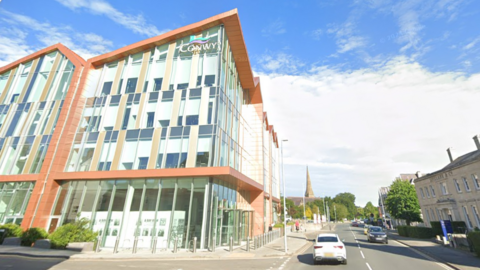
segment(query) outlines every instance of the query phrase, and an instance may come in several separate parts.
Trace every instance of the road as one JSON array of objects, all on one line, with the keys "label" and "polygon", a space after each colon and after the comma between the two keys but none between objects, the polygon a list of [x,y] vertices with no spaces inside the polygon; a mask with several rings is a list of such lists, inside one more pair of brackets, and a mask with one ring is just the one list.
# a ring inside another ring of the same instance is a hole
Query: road
[{"label": "road", "polygon": [[[312,252],[313,241],[307,242],[308,246],[300,254],[289,257],[253,259],[246,258],[213,260],[209,259],[197,260],[83,260],[42,259],[13,256],[0,256],[0,270],[20,269],[41,270],[77,270],[134,269],[194,270],[205,269],[227,269],[238,270],[242,269],[289,270],[322,269],[389,270],[413,270],[417,269],[428,270],[440,270],[451,269],[444,265],[432,261],[410,248],[390,239],[388,244],[368,243],[363,232],[363,228],[352,228],[347,224],[340,224],[335,227],[335,231],[345,242],[348,260],[348,265],[333,263],[319,265],[313,265]],[[317,234],[308,234],[308,238],[313,239]]]},{"label": "road", "polygon": [[[323,269],[382,270],[386,269],[391,270],[412,270],[416,269],[429,270],[443,270],[451,268],[441,264],[430,260],[409,247],[390,239],[388,244],[372,243],[367,242],[366,237],[363,233],[363,228],[350,227],[349,224],[338,224],[335,229],[335,233],[339,235],[340,239],[344,239],[347,252],[348,264],[344,265],[336,263],[329,263],[318,266],[313,264],[312,252],[313,240],[305,251],[291,259],[289,261],[282,270],[299,270],[319,268]],[[315,235],[311,234],[306,236],[314,240]]]}]

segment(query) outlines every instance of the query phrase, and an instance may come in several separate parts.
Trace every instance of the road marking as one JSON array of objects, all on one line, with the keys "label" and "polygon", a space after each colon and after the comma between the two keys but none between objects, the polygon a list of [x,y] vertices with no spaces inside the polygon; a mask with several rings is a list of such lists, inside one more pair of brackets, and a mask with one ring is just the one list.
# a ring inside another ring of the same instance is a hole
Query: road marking
[{"label": "road marking", "polygon": [[365,259],[365,257],[362,251],[360,251],[362,258]]},{"label": "road marking", "polygon": [[361,249],[360,244],[358,244],[358,248]]},{"label": "road marking", "polygon": [[373,270],[372,269],[368,263],[366,263],[366,264],[369,269],[369,270]]},{"label": "road marking", "polygon": [[434,262],[438,265],[447,270],[454,270],[454,269],[443,263],[430,256],[419,251],[414,248],[408,246],[404,244],[397,241],[393,240],[394,241],[401,246],[404,247],[408,248],[418,254],[424,257],[425,258],[429,259],[430,261]]}]

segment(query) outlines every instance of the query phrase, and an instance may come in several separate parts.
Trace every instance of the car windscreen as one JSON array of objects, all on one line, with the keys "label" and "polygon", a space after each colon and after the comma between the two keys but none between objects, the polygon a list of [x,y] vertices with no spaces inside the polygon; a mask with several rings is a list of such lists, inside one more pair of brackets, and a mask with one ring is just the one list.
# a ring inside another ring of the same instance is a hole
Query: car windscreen
[{"label": "car windscreen", "polygon": [[316,241],[321,242],[338,242],[338,241],[337,237],[318,237],[318,240]]},{"label": "car windscreen", "polygon": [[372,232],[382,232],[382,229],[380,228],[371,227],[370,230]]}]

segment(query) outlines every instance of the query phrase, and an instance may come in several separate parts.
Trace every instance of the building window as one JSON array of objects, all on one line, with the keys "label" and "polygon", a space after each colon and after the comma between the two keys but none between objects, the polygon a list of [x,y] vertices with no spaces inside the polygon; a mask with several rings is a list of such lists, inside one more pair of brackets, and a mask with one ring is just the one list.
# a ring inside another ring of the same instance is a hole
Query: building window
[{"label": "building window", "polygon": [[427,197],[430,198],[430,194],[428,188],[429,187],[425,187],[425,192]]},{"label": "building window", "polygon": [[430,186],[432,197],[436,197],[435,191],[432,185],[430,185]]},{"label": "building window", "polygon": [[465,190],[468,191],[470,191],[471,190],[469,186],[468,181],[465,177],[461,178],[463,179],[463,182],[465,186]]},{"label": "building window", "polygon": [[424,192],[422,187],[421,189],[420,187],[420,191],[422,199],[425,198]]},{"label": "building window", "polygon": [[465,218],[466,223],[468,227],[468,228],[472,228],[472,224],[466,208],[465,206],[462,206],[463,211]]},{"label": "building window", "polygon": [[211,146],[212,137],[209,135],[207,136],[203,136],[199,137],[197,147],[197,152],[196,167],[208,167],[209,163],[210,152]]},{"label": "building window", "polygon": [[478,227],[480,230],[480,217],[477,209],[476,206],[472,205],[471,207],[473,215],[474,215],[477,225],[477,229]]},{"label": "building window", "polygon": [[457,180],[458,179],[453,179],[455,186],[457,190],[457,192],[461,193],[462,192],[459,184]]},{"label": "building window", "polygon": [[447,195],[448,193],[448,191],[446,183],[440,183],[440,185],[442,192],[443,195]]},{"label": "building window", "polygon": [[433,209],[430,209],[431,215],[431,219],[432,221],[436,219],[435,216]]},{"label": "building window", "polygon": [[480,189],[480,183],[478,179],[478,176],[475,174],[473,174],[471,175],[472,179],[473,183],[474,183],[476,188],[479,189]]}]

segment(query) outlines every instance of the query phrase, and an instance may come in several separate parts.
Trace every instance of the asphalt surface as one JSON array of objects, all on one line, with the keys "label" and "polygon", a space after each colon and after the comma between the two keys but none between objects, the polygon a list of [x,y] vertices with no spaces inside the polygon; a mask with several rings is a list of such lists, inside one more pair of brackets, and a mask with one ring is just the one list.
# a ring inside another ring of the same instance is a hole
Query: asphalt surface
[{"label": "asphalt surface", "polygon": [[410,248],[391,239],[388,244],[378,243],[369,243],[366,236],[363,232],[363,228],[350,227],[349,224],[338,224],[334,232],[339,235],[340,239],[344,239],[347,252],[348,265],[344,265],[337,263],[326,263],[319,266],[313,265],[312,250],[314,235],[307,235],[308,238],[312,239],[311,244],[307,247],[305,251],[291,259],[281,270],[298,270],[318,268],[325,269],[344,269],[367,270],[412,270],[416,269],[429,270],[444,270],[450,268],[440,263],[433,261],[430,259]]}]

